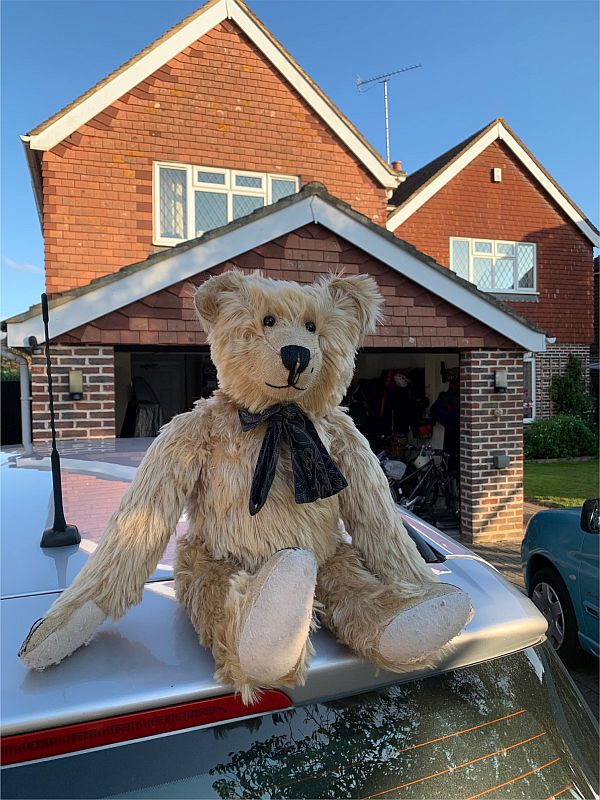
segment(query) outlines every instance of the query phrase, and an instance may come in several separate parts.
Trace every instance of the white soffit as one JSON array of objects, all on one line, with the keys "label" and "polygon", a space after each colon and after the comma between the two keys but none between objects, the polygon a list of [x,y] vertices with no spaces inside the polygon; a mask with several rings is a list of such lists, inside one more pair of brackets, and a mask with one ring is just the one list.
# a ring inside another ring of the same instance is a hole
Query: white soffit
[{"label": "white soffit", "polygon": [[[50,337],[54,338],[174,284],[192,277],[311,222],[319,223],[403,275],[529,351],[536,352],[544,351],[546,346],[545,335],[534,330],[462,284],[449,273],[429,265],[421,259],[405,250],[404,246],[383,236],[364,223],[318,196],[310,196],[208,241],[186,249],[152,265],[126,275],[51,308],[49,329]],[[44,342],[44,329],[40,315],[15,323],[8,323],[8,345],[14,347],[28,346],[28,337],[35,336],[39,342]]]},{"label": "white soffit", "polygon": [[226,19],[233,20],[278,71],[295,89],[382,185],[387,188],[395,188],[398,184],[398,177],[352,128],[345,119],[302,72],[291,57],[252,17],[236,0],[219,0],[215,4],[209,5],[188,23],[175,32],[164,41],[75,105],[39,133],[20,138],[33,150],[50,150],[149,76],[182,51]]},{"label": "white soffit", "polygon": [[501,122],[497,122],[483,135],[465,150],[465,152],[443,170],[396,211],[391,214],[386,224],[387,230],[394,231],[488,147],[493,141],[502,140],[545,190],[595,247],[600,247],[600,234],[592,228],[577,209],[549,178],[530,155]]}]

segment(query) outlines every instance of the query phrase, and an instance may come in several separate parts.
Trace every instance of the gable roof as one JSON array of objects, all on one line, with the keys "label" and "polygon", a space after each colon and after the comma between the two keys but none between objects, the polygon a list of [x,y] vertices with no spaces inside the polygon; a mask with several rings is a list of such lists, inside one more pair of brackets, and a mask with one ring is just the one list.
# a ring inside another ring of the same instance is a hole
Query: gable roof
[{"label": "gable roof", "polygon": [[505,144],[529,172],[590,241],[596,247],[600,246],[600,236],[597,229],[546,170],[502,118],[498,118],[476,133],[411,174],[395,191],[390,203],[398,206],[388,217],[386,228],[391,231],[395,230],[470,163],[493,142],[499,140]]},{"label": "gable roof", "polygon": [[[536,352],[545,350],[546,334],[507,306],[480,291],[474,286],[328,193],[320,183],[310,183],[298,193],[195,239],[153,254],[143,261],[123,268],[118,272],[97,279],[86,285],[54,297],[50,302],[49,337],[54,338],[145,297],[231,260],[248,251],[310,223],[317,223],[369,254],[392,269],[463,311],[527,350]],[[40,304],[24,313],[11,318],[4,323],[8,332],[8,346],[28,348],[31,335],[41,342],[45,339]]]},{"label": "gable roof", "polygon": [[[392,189],[398,185],[399,176],[385,161],[300,66],[241,0],[211,0],[178,24],[67,106],[21,138],[29,150],[49,150],[152,74],[179,53],[223,21],[230,20],[236,24],[273,66],[294,88],[382,186]],[[35,164],[30,158],[29,162],[33,172]]]}]

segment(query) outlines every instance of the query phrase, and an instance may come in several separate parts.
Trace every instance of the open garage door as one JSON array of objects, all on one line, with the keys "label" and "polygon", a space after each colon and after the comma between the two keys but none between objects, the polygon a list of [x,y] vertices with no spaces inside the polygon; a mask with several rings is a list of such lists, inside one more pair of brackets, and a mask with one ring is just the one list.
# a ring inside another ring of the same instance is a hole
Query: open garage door
[{"label": "open garage door", "polygon": [[354,378],[345,401],[355,422],[380,458],[390,480],[390,487],[397,500],[435,524],[449,531],[459,530],[460,421],[459,356],[457,352],[435,352],[363,349],[359,354]]}]

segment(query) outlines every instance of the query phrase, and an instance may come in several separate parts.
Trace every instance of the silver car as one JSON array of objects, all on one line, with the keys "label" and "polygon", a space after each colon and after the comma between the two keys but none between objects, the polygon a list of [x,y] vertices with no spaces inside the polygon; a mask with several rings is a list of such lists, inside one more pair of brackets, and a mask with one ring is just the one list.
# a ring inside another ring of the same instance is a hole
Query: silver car
[{"label": "silver car", "polygon": [[434,670],[396,674],[378,671],[349,652],[322,629],[314,637],[316,652],[305,685],[285,692],[264,691],[258,706],[245,707],[229,688],[214,681],[212,655],[201,647],[186,614],[174,598],[172,569],[173,541],[187,526],[183,517],[157,570],[146,585],[143,601],[116,624],[104,623],[90,646],[41,674],[26,670],[16,653],[32,622],[43,615],[61,590],[70,583],[96,545],[108,519],[133,476],[149,441],[114,440],[64,445],[62,459],[65,516],[82,534],[81,546],[40,550],[40,535],[53,519],[49,453],[24,454],[4,450],[2,468],[2,798],[140,797],[145,798],[468,798],[597,798],[598,727],[545,638],[546,622],[532,604],[483,560],[410,513],[398,510],[432,570],[469,593],[476,613],[452,651]]}]

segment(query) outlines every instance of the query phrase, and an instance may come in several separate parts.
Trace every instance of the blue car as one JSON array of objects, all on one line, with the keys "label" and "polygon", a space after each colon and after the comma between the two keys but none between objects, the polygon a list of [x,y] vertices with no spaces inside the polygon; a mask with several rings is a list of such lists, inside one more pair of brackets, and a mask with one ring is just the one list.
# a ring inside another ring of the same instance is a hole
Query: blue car
[{"label": "blue car", "polygon": [[587,499],[582,508],[544,510],[534,515],[529,522],[521,548],[521,554],[527,593],[548,621],[547,637],[559,655],[567,660],[574,659],[584,651],[597,657],[599,653],[599,564],[600,544],[598,498]]}]

